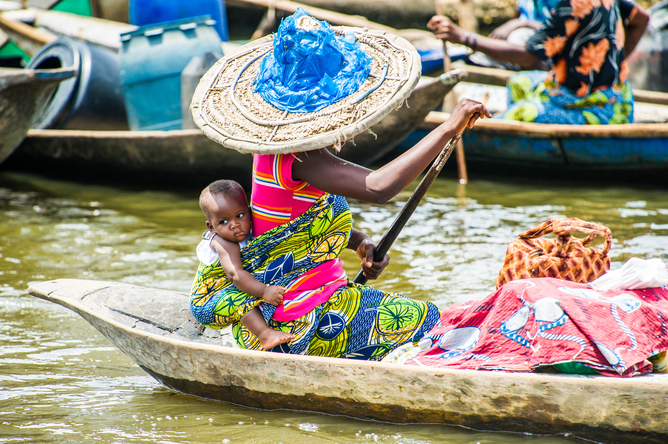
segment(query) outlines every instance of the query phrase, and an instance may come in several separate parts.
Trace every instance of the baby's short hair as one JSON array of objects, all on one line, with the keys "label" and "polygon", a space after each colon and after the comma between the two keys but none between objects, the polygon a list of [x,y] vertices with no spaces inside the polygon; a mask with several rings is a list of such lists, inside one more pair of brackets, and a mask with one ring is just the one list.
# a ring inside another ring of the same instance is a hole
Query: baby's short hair
[{"label": "baby's short hair", "polygon": [[203,189],[200,195],[199,202],[200,207],[208,219],[210,219],[210,215],[208,209],[207,200],[219,196],[238,198],[246,200],[244,188],[237,182],[233,180],[218,180],[213,182]]}]

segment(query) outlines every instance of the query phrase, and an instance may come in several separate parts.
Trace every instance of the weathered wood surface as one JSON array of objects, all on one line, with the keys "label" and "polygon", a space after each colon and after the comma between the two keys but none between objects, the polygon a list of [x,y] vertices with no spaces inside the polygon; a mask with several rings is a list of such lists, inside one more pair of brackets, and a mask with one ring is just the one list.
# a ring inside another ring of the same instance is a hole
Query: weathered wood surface
[{"label": "weathered wood surface", "polygon": [[268,8],[273,8],[277,10],[292,14],[299,8],[303,8],[308,13],[317,19],[326,21],[332,25],[339,25],[366,28],[395,33],[397,29],[367,20],[364,16],[358,15],[348,15],[337,12],[331,8],[316,7],[308,4],[286,0],[227,0],[226,4],[232,6]]},{"label": "weathered wood surface", "polygon": [[546,434],[563,433],[609,443],[662,443],[668,441],[668,419],[663,401],[668,395],[668,375],[655,375],[621,379],[596,376],[486,372],[424,368],[374,362],[250,351],[222,345],[230,343],[230,338],[199,327],[190,314],[187,294],[110,282],[61,279],[30,285],[30,294],[64,306],[78,313],[146,371],[168,387],[181,392],[256,408],[304,410],[398,423],[432,423],[460,425],[476,429],[526,432]]},{"label": "weathered wood surface", "polygon": [[60,81],[73,77],[76,72],[71,68],[65,68],[49,70],[41,70],[6,68],[0,68],[0,164],[6,159],[24,139],[28,130],[37,116],[41,113],[48,102],[48,100]]},{"label": "weathered wood surface", "polygon": [[129,23],[129,0],[91,0],[90,2],[94,17],[125,23]]},{"label": "weathered wood surface", "polygon": [[43,28],[55,34],[78,39],[118,51],[122,46],[120,36],[122,33],[134,31],[138,28],[137,26],[105,19],[93,17],[85,17],[70,13],[32,8],[31,10],[35,15],[35,26],[39,28]]},{"label": "weathered wood surface", "polygon": [[48,31],[37,29],[22,22],[11,20],[4,16],[6,14],[0,14],[0,28],[8,35],[10,39],[28,55],[32,57],[45,45],[57,39],[56,35]]},{"label": "weathered wood surface", "polygon": [[[332,25],[341,26],[347,26],[365,28],[391,33],[405,38],[417,47],[421,47],[433,45],[432,41],[438,41],[431,32],[421,29],[412,28],[398,29],[387,25],[372,21],[361,15],[352,15],[341,13],[339,8],[340,4],[334,5],[330,2],[321,5],[327,8],[317,7],[316,2],[307,2],[301,3],[288,0],[230,0],[226,4],[232,6],[266,8],[284,12],[286,14],[293,14],[298,8],[302,8],[309,14],[317,19],[326,21]],[[423,29],[426,25],[426,21],[419,27]],[[256,34],[259,37],[261,33]]]},{"label": "weathered wood surface", "polygon": [[9,169],[39,172],[59,172],[72,177],[101,177],[128,182],[155,182],[204,186],[214,180],[222,178],[236,179],[249,186],[252,157],[225,148],[210,140],[198,130],[152,131],[92,131],[70,130],[30,130],[25,140],[3,166]]}]

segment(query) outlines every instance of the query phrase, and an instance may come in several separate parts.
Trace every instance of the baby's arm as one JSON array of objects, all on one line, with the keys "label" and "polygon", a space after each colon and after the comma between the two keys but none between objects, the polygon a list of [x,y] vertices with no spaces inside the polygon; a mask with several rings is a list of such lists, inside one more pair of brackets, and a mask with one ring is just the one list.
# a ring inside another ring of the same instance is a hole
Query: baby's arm
[{"label": "baby's arm", "polygon": [[252,274],[243,269],[240,257],[240,248],[238,243],[231,242],[221,238],[220,236],[215,236],[211,242],[211,246],[218,254],[221,265],[227,276],[237,288],[244,292],[256,297],[261,298],[274,305],[280,304],[283,300],[284,287],[276,286],[267,286],[263,283],[255,279]]}]

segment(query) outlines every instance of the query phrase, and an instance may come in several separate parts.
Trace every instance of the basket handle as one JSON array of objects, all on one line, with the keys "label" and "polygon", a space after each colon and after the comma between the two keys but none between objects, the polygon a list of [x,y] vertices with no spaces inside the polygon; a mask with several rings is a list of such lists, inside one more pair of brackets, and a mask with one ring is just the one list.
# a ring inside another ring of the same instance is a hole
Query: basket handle
[{"label": "basket handle", "polygon": [[606,227],[600,224],[589,222],[576,218],[562,218],[549,220],[517,236],[521,239],[531,239],[541,237],[548,234],[553,233],[558,236],[557,243],[559,247],[559,251],[565,254],[572,239],[570,232],[574,231],[588,235],[582,240],[582,244],[585,245],[591,242],[598,236],[602,237],[606,241],[602,249],[591,248],[599,254],[607,255],[611,247],[612,240],[611,231]]}]

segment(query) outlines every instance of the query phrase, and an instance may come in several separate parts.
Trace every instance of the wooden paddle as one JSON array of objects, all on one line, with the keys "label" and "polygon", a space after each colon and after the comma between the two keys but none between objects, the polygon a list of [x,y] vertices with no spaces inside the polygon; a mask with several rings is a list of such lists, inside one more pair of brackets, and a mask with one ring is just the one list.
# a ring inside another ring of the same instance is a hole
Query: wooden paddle
[{"label": "wooden paddle", "polygon": [[[463,143],[460,139],[455,149],[458,173],[459,183],[463,185],[468,184],[468,176]],[[460,15],[459,25],[465,30],[474,31],[477,24],[475,17],[471,23],[471,18],[467,18],[464,12],[468,12],[474,18],[473,9],[469,7],[463,7],[467,0],[458,1],[459,5]],[[445,96],[443,103],[443,112],[449,112],[456,106],[456,98],[453,93]],[[451,61],[447,51],[447,43],[443,40],[443,49],[444,53],[443,62],[443,71],[446,73],[450,71],[450,65]],[[445,15],[442,1],[436,0],[435,5],[435,10],[437,15]]]},{"label": "wooden paddle", "polygon": [[[374,261],[378,262],[382,260],[420,202],[442,169],[448,159],[457,145],[461,137],[461,132],[449,141],[434,161],[432,165],[391,225],[388,230],[378,244],[374,252]],[[361,269],[352,282],[363,285],[368,281]]]}]

